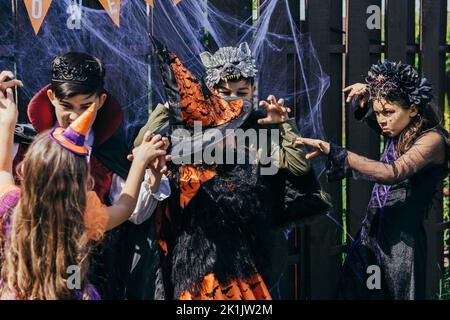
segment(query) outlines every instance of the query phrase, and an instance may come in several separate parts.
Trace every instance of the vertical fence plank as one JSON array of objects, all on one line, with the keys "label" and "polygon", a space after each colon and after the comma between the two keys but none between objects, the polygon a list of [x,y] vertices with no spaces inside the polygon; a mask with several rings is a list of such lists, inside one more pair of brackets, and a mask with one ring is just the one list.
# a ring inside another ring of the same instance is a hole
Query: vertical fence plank
[{"label": "vertical fence plank", "polygon": [[[309,31],[320,62],[324,70],[330,77],[330,87],[322,101],[323,124],[327,138],[334,143],[342,145],[342,58],[343,50],[342,21],[342,0],[310,0],[307,4],[307,22]],[[332,299],[335,295],[341,263],[340,251],[332,251],[331,248],[338,247],[341,243],[342,232],[334,222],[327,217],[322,217],[310,226],[310,234],[309,244],[311,248],[308,256],[304,258],[308,260],[308,276],[310,278],[309,299]],[[326,183],[326,179],[322,179],[321,183],[332,198],[333,209],[330,214],[342,225],[342,182]]]},{"label": "vertical fence plank", "polygon": [[[444,112],[445,72],[445,53],[446,35],[447,1],[443,0],[421,0],[421,70],[424,77],[428,78],[433,87],[434,96],[434,101],[441,111]],[[434,200],[433,207],[428,213],[425,223],[427,234],[427,266],[426,293],[428,299],[435,299],[439,288],[439,281],[442,275],[443,261],[443,232],[435,226],[443,220],[442,189],[442,185]]]},{"label": "vertical fence plank", "polygon": [[[307,273],[303,272],[307,269],[304,251],[308,243],[306,235],[302,227],[296,227],[294,231],[290,233],[288,241],[289,249],[288,265],[280,281],[281,299],[304,299],[308,280]],[[285,93],[300,92],[300,75],[296,71],[297,67],[295,46],[286,46],[283,40],[278,41],[273,38],[274,46],[285,47],[282,55],[271,57],[274,63],[288,66],[286,70],[293,70],[287,75],[287,79],[284,89]],[[292,18],[297,28],[300,20],[300,5],[299,1],[291,0],[282,0],[277,3],[272,14],[272,19],[268,26],[269,31],[291,35],[291,28],[289,24],[289,17],[281,21],[275,19],[275,17],[280,17],[286,14],[288,5]],[[297,95],[293,100],[294,105],[292,107],[295,116],[297,113]],[[261,0],[259,11],[263,13],[267,8]],[[263,97],[260,92],[259,99],[265,99],[268,97]],[[267,63],[272,63],[268,60]]]},{"label": "vertical fence plank", "polygon": [[[221,0],[208,0],[209,3],[213,4],[213,6],[221,12],[239,21],[245,22],[251,24],[252,22],[251,18],[252,16],[252,0],[229,0],[225,1]],[[239,30],[236,28],[228,29],[226,31],[229,38],[235,40],[234,43],[229,43],[228,46],[233,46],[237,45],[239,40],[243,35],[243,30]],[[208,48],[211,51],[215,51],[218,49],[217,44],[210,40]],[[226,27],[224,25],[224,30]]]},{"label": "vertical fence plank", "polygon": [[415,0],[387,0],[386,7],[386,30],[386,58],[392,61],[401,61],[409,64],[414,65],[414,61],[416,48],[415,43]]},{"label": "vertical fence plank", "polygon": [[[381,8],[381,1],[365,0],[347,0],[347,75],[346,84],[348,85],[359,82],[363,82],[371,65],[379,60],[381,51],[380,40],[380,29],[369,30],[367,26],[367,20],[369,16],[367,10],[369,6],[375,5]],[[346,134],[347,146],[350,150],[373,159],[379,159],[379,143],[380,139],[379,135],[369,129],[362,123],[356,121],[353,117],[353,112],[347,104],[346,117]],[[372,183],[350,179],[347,182],[347,227],[350,234],[354,237],[357,233],[360,227],[362,220],[365,215],[367,206],[371,193]]]},{"label": "vertical fence plank", "polygon": [[[307,288],[310,279],[307,265],[308,261],[307,255],[306,255],[309,244],[308,237],[304,226],[300,227],[296,227],[294,233],[291,233],[290,244],[292,249],[290,259],[293,263],[289,266],[295,271],[290,275],[294,278],[292,280],[286,277],[282,280],[286,283],[292,281],[293,281],[295,290],[293,295],[291,297],[287,296],[285,298],[305,299],[307,296]],[[286,92],[300,92],[300,75],[297,71],[298,67],[298,63],[296,57],[295,47],[292,46],[290,51],[285,52],[282,59],[286,59],[286,64],[289,66],[286,70],[294,70],[288,76],[289,81],[286,85]],[[297,28],[299,28],[300,20],[300,2],[295,0],[288,0],[287,3],[294,23]],[[285,34],[291,34],[288,22],[289,19],[285,19]],[[293,109],[294,111],[294,117],[298,116],[297,111],[297,97],[295,97]],[[274,11],[274,17],[280,16]]]}]

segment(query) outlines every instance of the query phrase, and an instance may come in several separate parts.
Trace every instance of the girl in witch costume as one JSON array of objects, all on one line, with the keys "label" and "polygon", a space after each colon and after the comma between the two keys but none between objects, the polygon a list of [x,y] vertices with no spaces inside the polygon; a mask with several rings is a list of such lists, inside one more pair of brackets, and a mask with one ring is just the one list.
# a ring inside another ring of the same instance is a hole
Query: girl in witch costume
[{"label": "girl in witch costume", "polygon": [[[87,144],[90,148],[89,159],[90,171],[94,181],[94,190],[104,204],[112,204],[117,201],[123,188],[130,166],[127,156],[129,148],[123,137],[123,114],[120,106],[114,97],[104,89],[104,82],[105,70],[100,60],[86,53],[70,52],[53,59],[51,74],[51,83],[38,92],[29,103],[27,113],[33,128],[39,133],[52,128],[56,125],[66,128],[79,117],[81,113],[94,102],[98,107],[95,111],[94,123],[86,138]],[[94,273],[96,277],[92,278],[104,298],[109,299],[124,299],[124,293],[123,280],[127,274],[123,256],[129,255],[127,236],[149,217],[154,210],[158,202],[163,200],[171,194],[167,178],[157,170],[153,172],[156,179],[151,180],[148,172],[141,186],[139,201],[135,210],[127,223],[107,234],[95,253]],[[16,155],[14,161],[14,169],[22,161],[29,144],[27,142],[33,140],[35,133],[26,139],[16,133],[15,138],[16,142],[26,142],[14,144]],[[23,132],[29,127],[18,125],[15,132]]]},{"label": "girl in witch costume", "polygon": [[[258,164],[237,165],[233,164],[198,164],[172,165],[170,172],[172,194],[166,209],[155,214],[156,234],[163,252],[161,258],[165,271],[166,297],[178,299],[271,299],[266,285],[267,277],[276,268],[270,255],[276,251],[279,265],[284,264],[284,253],[287,248],[286,243],[278,238],[272,214],[277,206],[282,211],[276,197],[280,192],[271,190],[269,183],[261,178]],[[254,112],[250,102],[254,89],[253,80],[256,70],[248,45],[244,44],[237,48],[222,48],[218,54],[226,52],[221,56],[238,57],[241,61],[242,75],[227,83],[226,78],[217,82],[225,86],[221,91],[229,90],[229,95],[217,93],[217,83],[209,89],[186,69],[176,55],[170,53],[156,42],[157,50],[164,82],[168,96],[168,106],[160,105],[152,113],[144,130],[172,135],[172,150],[179,149],[180,143],[202,143],[195,139],[180,139],[173,133],[177,127],[191,130],[194,121],[200,121],[205,129],[204,136],[208,136],[208,130],[215,129],[224,132],[228,129],[243,128],[254,128],[257,124],[282,122],[282,146],[283,158],[275,157],[276,166],[286,162],[292,171],[309,176],[310,168],[304,157],[304,149],[295,146],[295,140],[298,136],[293,120],[286,121],[288,108],[283,107],[283,101],[274,101],[275,97],[270,97],[271,103],[262,104],[271,111],[265,116]],[[317,202],[328,208],[324,201],[316,200],[315,207],[319,208]],[[192,154],[182,154],[182,158],[189,159]],[[138,146],[142,139],[138,137],[134,144]],[[316,184],[317,197],[320,192],[320,186]],[[262,278],[261,270],[267,271]],[[238,69],[228,71],[240,73]]]},{"label": "girl in witch costume", "polygon": [[[349,175],[376,182],[364,221],[344,264],[339,285],[339,298],[347,299],[425,299],[425,285],[426,241],[423,223],[425,213],[430,205],[440,183],[447,173],[448,165],[448,134],[443,128],[431,104],[432,97],[431,86],[425,78],[421,79],[415,70],[409,65],[385,61],[372,66],[366,79],[367,84],[355,84],[343,90],[350,91],[348,99],[358,105],[355,115],[357,119],[363,120],[386,137],[386,147],[380,161],[371,160],[324,141],[309,139],[299,139],[298,143],[317,148],[309,157],[323,154],[328,156],[328,179],[339,179]],[[370,291],[366,283],[368,277],[367,268],[372,265],[378,265],[381,270],[381,287]]]},{"label": "girl in witch costume", "polygon": [[[150,161],[166,154],[164,146],[167,142],[158,135],[137,150],[126,182],[119,199],[114,205],[107,207],[103,205],[95,192],[90,190],[93,185],[93,180],[89,173],[88,156],[90,151],[86,141],[87,134],[95,118],[97,108],[95,102],[66,128],[57,126],[52,130],[46,130],[35,138],[18,169],[21,182],[20,188],[15,185],[12,172],[13,164],[13,133],[18,114],[14,101],[12,89],[8,88],[5,95],[0,90],[0,268],[0,299],[34,300],[49,299],[100,299],[98,292],[89,282],[88,278],[90,242],[100,240],[104,232],[117,226],[126,221],[133,212],[138,196],[143,175]],[[70,278],[73,274],[70,267],[78,266],[79,281],[71,283]]]}]

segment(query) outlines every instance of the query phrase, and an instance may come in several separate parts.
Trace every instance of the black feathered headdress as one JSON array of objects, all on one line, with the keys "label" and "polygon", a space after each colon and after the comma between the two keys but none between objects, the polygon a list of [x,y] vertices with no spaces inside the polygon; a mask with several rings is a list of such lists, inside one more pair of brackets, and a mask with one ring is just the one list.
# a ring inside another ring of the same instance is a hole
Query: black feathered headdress
[{"label": "black feathered headdress", "polygon": [[426,78],[420,78],[417,72],[412,66],[398,62],[392,62],[385,59],[383,63],[379,62],[371,67],[366,78],[371,99],[376,99],[383,98],[389,101],[403,101],[409,104],[414,104],[418,106],[425,105],[433,99],[432,89],[431,85]]}]

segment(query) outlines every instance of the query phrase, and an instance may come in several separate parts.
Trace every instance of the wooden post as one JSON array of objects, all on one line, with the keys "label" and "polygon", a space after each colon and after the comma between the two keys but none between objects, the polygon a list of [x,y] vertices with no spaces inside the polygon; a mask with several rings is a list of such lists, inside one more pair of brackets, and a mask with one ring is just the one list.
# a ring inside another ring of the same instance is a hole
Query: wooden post
[{"label": "wooden post", "polygon": [[415,0],[388,0],[386,4],[386,58],[392,61],[400,61],[414,66],[415,54],[418,49],[415,43]]},{"label": "wooden post", "polygon": [[[346,85],[363,82],[371,65],[380,59],[381,48],[380,41],[381,29],[368,30],[367,22],[369,15],[367,12],[369,6],[378,6],[381,10],[381,1],[365,0],[347,0],[347,74]],[[352,151],[372,159],[379,159],[380,153],[379,135],[369,129],[366,125],[355,120],[350,106],[346,105],[346,132],[347,148]],[[347,227],[348,231],[354,238],[360,227],[362,220],[365,216],[368,203],[371,195],[372,183],[350,179],[347,182]]]},{"label": "wooden post", "polygon": [[[309,236],[307,226],[295,227],[290,237],[290,245],[294,248],[291,252],[289,257],[290,263],[290,267],[294,269],[293,279],[285,278],[284,281],[293,282],[295,290],[293,296],[287,298],[294,299],[307,299],[309,295],[310,281],[310,277],[308,257],[308,250],[310,246]],[[286,93],[295,93],[292,106],[293,112],[292,116],[297,118],[300,116],[297,101],[298,92],[301,92],[301,78],[294,43],[281,57],[288,66],[287,70],[293,70],[288,74],[286,86]],[[291,14],[295,27],[299,29],[300,19],[300,2],[295,0],[288,0],[288,7]],[[289,34],[293,34],[289,25],[289,18],[286,18],[284,27],[285,29],[284,33]],[[274,12],[274,17],[277,17],[277,12]]]},{"label": "wooden post", "polygon": [[[342,0],[310,0],[307,4],[307,24],[315,49],[324,72],[330,76],[330,87],[322,101],[322,114],[325,133],[328,140],[342,146],[342,59],[344,51],[342,27],[343,22],[342,11]],[[337,283],[341,266],[341,252],[332,252],[331,248],[342,245],[342,230],[329,217],[322,217],[309,227],[310,229],[308,243],[310,247],[309,256],[305,257],[308,263],[308,276],[310,278],[309,299],[331,299],[335,297]],[[329,213],[338,223],[342,224],[342,182],[327,183],[324,174],[321,182],[324,188],[332,197],[333,210]]]}]

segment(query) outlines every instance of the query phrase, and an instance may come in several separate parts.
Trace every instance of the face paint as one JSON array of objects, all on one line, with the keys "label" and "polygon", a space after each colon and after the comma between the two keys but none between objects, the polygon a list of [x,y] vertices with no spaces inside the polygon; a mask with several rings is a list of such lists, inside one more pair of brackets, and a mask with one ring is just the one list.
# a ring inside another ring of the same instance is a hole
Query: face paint
[{"label": "face paint", "polygon": [[397,136],[406,128],[417,113],[415,109],[411,108],[405,108],[398,102],[389,102],[383,99],[379,99],[374,101],[373,106],[377,121],[384,135],[392,138]]}]

